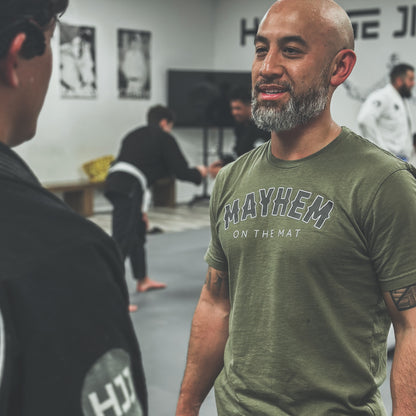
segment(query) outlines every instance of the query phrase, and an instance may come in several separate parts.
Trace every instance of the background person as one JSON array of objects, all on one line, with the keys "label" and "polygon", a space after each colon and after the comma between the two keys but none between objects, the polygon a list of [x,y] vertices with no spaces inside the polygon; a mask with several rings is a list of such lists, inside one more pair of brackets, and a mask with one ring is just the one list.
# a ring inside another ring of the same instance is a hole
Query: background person
[{"label": "background person", "polygon": [[274,3],[260,24],[255,42],[255,56],[252,69],[253,91],[253,117],[259,127],[271,132],[271,141],[244,155],[219,172],[211,198],[211,242],[206,255],[209,268],[193,320],[186,368],[176,412],[178,416],[197,415],[201,404],[214,382],[218,415],[384,415],[385,411],[378,389],[385,377],[387,332],[392,318],[397,340],[391,382],[394,415],[416,415],[416,262],[412,253],[416,238],[416,188],[415,169],[344,127],[338,126],[331,117],[330,105],[334,90],[347,79],[355,64],[353,28],[346,12],[332,0],[281,0]]},{"label": "background person", "polygon": [[231,113],[235,121],[235,126],[234,130],[235,142],[232,154],[225,154],[221,156],[221,159],[214,162],[209,166],[209,175],[215,178],[221,168],[243,154],[255,148],[270,139],[270,133],[263,131],[257,127],[252,119],[251,108],[251,91],[249,88],[239,87],[231,91],[229,98]]},{"label": "background person", "polygon": [[136,290],[142,292],[149,290],[166,288],[166,284],[151,280],[147,274],[145,252],[146,230],[148,226],[147,212],[150,197],[148,189],[159,179],[174,176],[178,179],[191,182],[199,185],[207,172],[207,168],[203,166],[190,168],[175,139],[170,133],[173,127],[173,112],[167,108],[159,105],[148,109],[148,124],[131,132],[123,139],[119,153],[114,165],[110,168],[105,187],[105,194],[113,206],[112,221],[113,237],[119,246],[124,258],[129,257],[132,266],[133,276],[137,281]]},{"label": "background person", "polygon": [[390,83],[383,88],[375,91],[371,93],[361,107],[358,117],[358,124],[363,136],[368,138],[381,147],[389,151],[398,157],[407,161],[411,159],[413,148],[413,139],[411,118],[409,113],[408,100],[411,96],[411,92],[415,82],[414,68],[410,65],[406,64],[398,64],[391,69],[390,76]]},{"label": "background person", "polygon": [[[123,264],[113,241],[97,226],[74,213],[59,199],[44,189],[24,161],[11,149],[34,136],[38,118],[47,90],[52,68],[51,41],[57,18],[67,7],[67,0],[15,0],[0,2],[0,228],[0,415],[90,416],[99,414],[100,408],[117,411],[122,405],[134,415],[147,415],[147,394],[140,352],[128,312],[128,293],[125,285]],[[102,400],[110,394],[115,398],[111,402]],[[129,396],[121,400],[126,390]]]}]

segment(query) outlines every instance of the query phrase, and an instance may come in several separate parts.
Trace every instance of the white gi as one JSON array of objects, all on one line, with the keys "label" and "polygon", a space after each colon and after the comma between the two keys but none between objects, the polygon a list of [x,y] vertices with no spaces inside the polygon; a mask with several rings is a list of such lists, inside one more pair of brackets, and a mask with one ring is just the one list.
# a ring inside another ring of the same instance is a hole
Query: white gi
[{"label": "white gi", "polygon": [[379,146],[398,156],[407,160],[411,158],[413,146],[412,129],[408,105],[406,101],[392,85],[388,83],[384,88],[377,90],[370,94],[360,109],[358,116],[358,124],[362,135],[372,141]]}]

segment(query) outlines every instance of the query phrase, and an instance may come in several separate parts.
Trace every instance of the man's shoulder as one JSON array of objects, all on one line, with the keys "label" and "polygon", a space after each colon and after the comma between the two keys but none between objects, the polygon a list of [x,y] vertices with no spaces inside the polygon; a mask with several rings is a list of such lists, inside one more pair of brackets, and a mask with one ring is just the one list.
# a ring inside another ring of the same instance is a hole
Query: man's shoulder
[{"label": "man's shoulder", "polygon": [[147,125],[145,126],[139,127],[135,129],[128,133],[126,137],[132,137],[133,139],[150,138],[153,140],[157,139],[168,140],[175,140],[173,135],[156,126]]},{"label": "man's shoulder", "polygon": [[146,145],[151,142],[154,146],[157,143],[162,143],[175,141],[175,138],[171,134],[164,131],[160,128],[154,126],[150,126],[145,126],[139,127],[127,133],[123,139],[122,146],[125,151],[128,149],[135,149],[142,144]]},{"label": "man's shoulder", "polygon": [[124,140],[133,139],[134,139],[143,135],[148,131],[148,126],[139,126],[127,132],[124,137]]},{"label": "man's shoulder", "polygon": [[42,260],[45,261],[61,252],[64,257],[68,249],[73,246],[84,247],[90,245],[100,248],[100,252],[116,251],[111,238],[97,225],[75,213],[58,198],[43,188],[35,188],[27,184],[8,180],[0,177],[0,181],[4,203],[0,204],[0,225],[3,231],[0,235],[0,249],[2,253],[1,270],[18,274],[28,267],[32,267]]},{"label": "man's shoulder", "polygon": [[348,165],[350,169],[357,171],[361,169],[365,172],[365,176],[368,177],[373,175],[383,177],[388,175],[397,170],[408,169],[408,165],[404,162],[388,151],[378,146],[367,138],[363,137],[349,129],[345,127],[343,128],[342,147],[342,157]]},{"label": "man's shoulder", "polygon": [[233,163],[236,169],[237,168],[247,163],[253,163],[267,156],[267,154],[269,147],[269,141],[268,141],[261,144],[255,148],[245,153],[237,158]]},{"label": "man's shoulder", "polygon": [[393,155],[384,149],[379,147],[373,142],[369,139],[357,133],[346,126],[342,127],[342,132],[339,137],[341,138],[342,150],[344,156],[350,157],[354,154],[356,159],[360,162],[369,158],[391,160],[395,159]]}]

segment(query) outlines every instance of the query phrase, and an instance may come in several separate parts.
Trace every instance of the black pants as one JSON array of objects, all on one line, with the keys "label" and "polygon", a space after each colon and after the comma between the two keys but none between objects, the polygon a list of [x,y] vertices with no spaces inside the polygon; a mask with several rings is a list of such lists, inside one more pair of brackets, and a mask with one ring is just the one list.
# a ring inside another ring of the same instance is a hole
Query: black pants
[{"label": "black pants", "polygon": [[143,194],[140,188],[138,188],[128,196],[117,192],[109,192],[105,194],[113,205],[112,222],[112,236],[119,246],[124,260],[128,257],[130,261],[134,279],[141,280],[146,276],[147,272],[145,253],[146,231],[146,225],[142,217],[141,205],[142,205]]}]

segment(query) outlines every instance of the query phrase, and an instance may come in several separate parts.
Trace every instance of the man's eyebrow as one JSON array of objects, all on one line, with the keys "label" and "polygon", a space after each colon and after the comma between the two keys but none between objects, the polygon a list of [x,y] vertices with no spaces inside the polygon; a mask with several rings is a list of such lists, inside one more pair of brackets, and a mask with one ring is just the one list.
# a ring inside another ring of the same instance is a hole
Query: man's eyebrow
[{"label": "man's eyebrow", "polygon": [[260,35],[256,35],[254,39],[254,44],[258,43],[259,42],[264,43],[268,43],[267,39],[264,37]]},{"label": "man's eyebrow", "polygon": [[[283,45],[292,42],[297,43],[305,47],[309,46],[308,45],[305,39],[300,36],[294,35],[290,35],[292,36],[286,36],[278,40],[278,44]],[[265,37],[261,35],[256,35],[254,40],[254,44],[259,43],[264,43],[268,44],[269,40]]]},{"label": "man's eyebrow", "polygon": [[285,44],[290,43],[292,42],[297,43],[305,47],[309,46],[308,45],[305,39],[300,36],[294,35],[292,36],[287,36],[280,39],[279,40],[279,44]]}]

